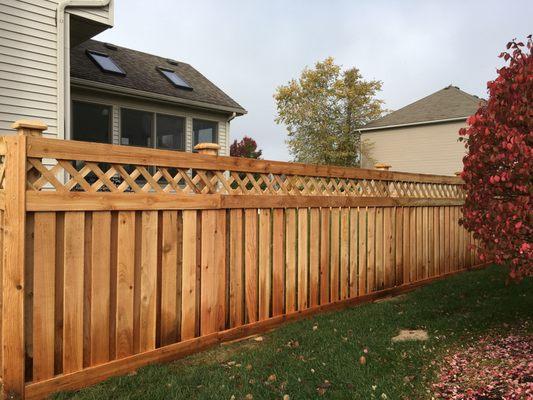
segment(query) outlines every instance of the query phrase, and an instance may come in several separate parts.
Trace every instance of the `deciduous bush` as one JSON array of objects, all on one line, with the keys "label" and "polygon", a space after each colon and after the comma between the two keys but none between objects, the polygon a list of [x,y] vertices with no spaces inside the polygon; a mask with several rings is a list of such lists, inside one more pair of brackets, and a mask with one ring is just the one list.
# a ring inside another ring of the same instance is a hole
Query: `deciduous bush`
[{"label": "deciduous bush", "polygon": [[462,224],[482,243],[479,249],[482,260],[493,260],[497,263],[510,267],[510,278],[517,279],[533,275],[533,230],[531,224],[533,210],[531,203],[532,186],[531,182],[533,131],[533,59],[531,54],[532,42],[530,34],[526,44],[514,40],[507,44],[507,50],[499,55],[507,64],[498,71],[498,78],[488,83],[489,99],[468,121],[469,127],[459,131],[465,140],[468,153],[463,159],[464,169],[461,175],[465,182],[467,196],[464,207]]},{"label": "deciduous bush", "polygon": [[510,278],[517,279],[533,274],[533,231],[531,222],[533,211],[531,202],[532,188],[533,100],[533,59],[531,54],[532,42],[530,34],[526,44],[514,40],[507,45],[507,50],[499,55],[507,64],[499,69],[497,78],[487,84],[489,95],[488,101],[468,120],[469,127],[461,130],[460,134],[464,136],[468,153],[464,158],[464,169],[462,173],[467,194],[464,208],[462,224],[484,244],[478,249],[483,260],[493,259],[496,263],[510,267]]}]

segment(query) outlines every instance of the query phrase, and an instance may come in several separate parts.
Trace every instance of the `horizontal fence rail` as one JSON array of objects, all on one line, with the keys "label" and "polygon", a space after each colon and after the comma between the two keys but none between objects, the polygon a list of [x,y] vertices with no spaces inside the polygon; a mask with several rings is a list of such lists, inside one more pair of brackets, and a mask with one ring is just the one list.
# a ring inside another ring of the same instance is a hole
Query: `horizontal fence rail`
[{"label": "horizontal fence rail", "polygon": [[[1,162],[0,171],[0,222],[5,231],[0,240],[6,262],[17,257],[24,265],[4,264],[2,341],[20,345],[20,360],[3,359],[4,390],[18,391],[28,398],[41,398],[57,390],[77,388],[148,363],[187,354],[225,338],[238,337],[297,316],[395,291],[480,264],[472,235],[458,225],[464,196],[460,178],[251,160],[99,144],[53,140],[21,134],[0,143]],[[21,319],[4,302],[20,301]],[[23,223],[22,229],[6,218],[16,214]],[[17,234],[23,245],[12,246]],[[21,342],[12,331],[21,330]],[[6,326],[5,317],[15,319]]]}]

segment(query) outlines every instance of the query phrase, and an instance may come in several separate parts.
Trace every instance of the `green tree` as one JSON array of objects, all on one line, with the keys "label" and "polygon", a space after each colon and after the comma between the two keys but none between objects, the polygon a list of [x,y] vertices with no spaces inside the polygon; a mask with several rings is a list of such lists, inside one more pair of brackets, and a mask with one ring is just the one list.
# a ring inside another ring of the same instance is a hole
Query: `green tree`
[{"label": "green tree", "polygon": [[317,164],[328,164],[346,166],[359,166],[361,157],[360,135],[358,129],[383,114],[383,101],[375,98],[377,92],[381,91],[382,83],[374,80],[365,81],[357,68],[352,68],[342,71],[341,66],[334,64],[334,58],[330,57],[322,61],[317,62],[314,69],[307,68],[302,71],[300,78],[291,80],[287,84],[278,87],[274,95],[277,107],[276,123],[285,125],[288,131],[287,144],[294,161]]}]

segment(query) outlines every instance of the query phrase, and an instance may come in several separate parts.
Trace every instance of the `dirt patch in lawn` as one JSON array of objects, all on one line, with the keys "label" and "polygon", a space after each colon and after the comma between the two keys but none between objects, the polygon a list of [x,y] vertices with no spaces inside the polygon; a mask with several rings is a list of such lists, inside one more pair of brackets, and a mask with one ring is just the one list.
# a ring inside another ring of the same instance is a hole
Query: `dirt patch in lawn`
[{"label": "dirt patch in lawn", "polygon": [[503,336],[489,335],[453,354],[445,358],[440,372],[438,381],[433,386],[436,398],[456,400],[457,399],[471,400],[514,399],[533,399],[533,335],[523,332],[516,332]]},{"label": "dirt patch in lawn", "polygon": [[429,337],[427,331],[423,330],[400,330],[399,334],[396,336],[392,338],[392,342],[418,341],[424,341],[428,340]]}]

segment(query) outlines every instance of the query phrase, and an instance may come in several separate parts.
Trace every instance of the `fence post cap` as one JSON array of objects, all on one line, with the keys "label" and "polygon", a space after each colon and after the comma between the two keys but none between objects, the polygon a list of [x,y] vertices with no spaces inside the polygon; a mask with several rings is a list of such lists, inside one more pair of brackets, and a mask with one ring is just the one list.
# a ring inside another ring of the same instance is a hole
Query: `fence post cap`
[{"label": "fence post cap", "polygon": [[385,170],[386,171],[390,169],[391,167],[391,165],[384,163],[376,163],[374,166],[374,168],[381,170]]},{"label": "fence post cap", "polygon": [[209,143],[205,142],[207,143],[200,143],[193,147],[195,151],[196,149],[199,153],[203,154],[218,155],[218,152],[221,148],[221,146],[215,143]]},{"label": "fence post cap", "polygon": [[48,129],[47,125],[39,121],[23,120],[18,120],[13,123],[11,127],[18,130],[24,129],[40,131],[44,131]]}]

